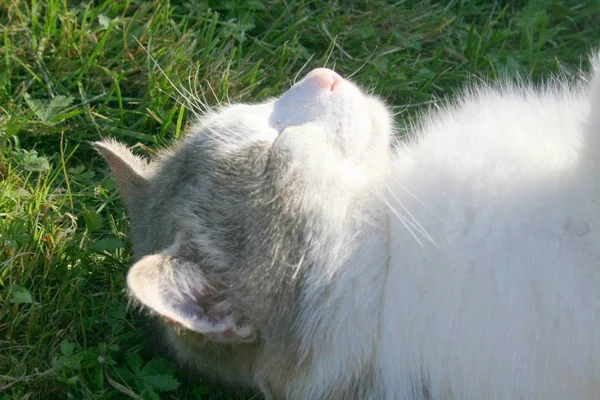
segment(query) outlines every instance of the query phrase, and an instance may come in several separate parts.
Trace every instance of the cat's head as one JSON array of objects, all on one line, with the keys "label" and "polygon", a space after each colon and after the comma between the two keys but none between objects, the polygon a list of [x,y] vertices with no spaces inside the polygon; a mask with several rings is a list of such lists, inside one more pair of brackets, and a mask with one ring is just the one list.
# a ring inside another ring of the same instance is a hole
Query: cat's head
[{"label": "cat's head", "polygon": [[319,327],[306,327],[307,298],[327,295],[326,281],[336,274],[334,266],[343,263],[345,248],[353,239],[354,217],[371,181],[387,169],[391,131],[391,118],[383,105],[331,70],[321,68],[313,71],[277,99],[254,105],[232,105],[207,115],[193,127],[189,136],[173,150],[148,163],[135,156],[121,144],[107,140],[94,144],[99,152],[106,158],[119,185],[130,215],[136,262],[129,270],[127,283],[131,299],[163,320],[170,342],[181,356],[212,375],[244,383],[277,386],[272,377],[257,378],[271,369],[283,379],[295,369],[309,334]]}]

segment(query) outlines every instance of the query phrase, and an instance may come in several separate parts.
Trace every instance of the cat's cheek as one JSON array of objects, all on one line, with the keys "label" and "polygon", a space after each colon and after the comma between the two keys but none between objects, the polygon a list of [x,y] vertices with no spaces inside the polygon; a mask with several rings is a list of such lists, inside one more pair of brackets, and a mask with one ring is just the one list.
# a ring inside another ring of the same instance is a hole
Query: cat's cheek
[{"label": "cat's cheek", "polygon": [[372,128],[374,133],[385,138],[389,138],[393,133],[393,118],[390,112],[385,105],[385,104],[378,99],[372,97],[368,97],[365,102],[371,114]]}]

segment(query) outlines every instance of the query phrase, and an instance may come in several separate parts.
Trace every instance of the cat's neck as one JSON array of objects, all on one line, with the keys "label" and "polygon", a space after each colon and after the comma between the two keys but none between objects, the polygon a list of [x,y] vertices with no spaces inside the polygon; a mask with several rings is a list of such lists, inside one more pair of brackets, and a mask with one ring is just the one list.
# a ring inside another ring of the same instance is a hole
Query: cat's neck
[{"label": "cat's neck", "polygon": [[[330,258],[321,264],[308,279],[312,280],[310,287],[311,293],[306,294],[304,310],[308,310],[303,317],[303,325],[307,331],[302,336],[307,340],[302,345],[316,356],[306,358],[313,365],[305,370],[311,371],[311,377],[302,377],[298,382],[297,391],[292,397],[321,398],[332,395],[326,385],[327,382],[338,382],[342,379],[356,381],[344,386],[364,390],[372,383],[362,381],[367,377],[372,377],[374,373],[375,357],[382,321],[381,313],[384,289],[390,264],[390,214],[374,192],[369,192],[368,199],[361,207],[346,213],[352,216],[345,224],[347,230],[340,234],[340,242],[328,244],[323,250],[323,256]],[[302,393],[308,386],[301,383],[307,378],[312,382],[310,387],[313,391],[322,382],[322,392]],[[361,398],[360,393],[343,393],[341,398]],[[335,254],[333,260],[326,253]]]}]

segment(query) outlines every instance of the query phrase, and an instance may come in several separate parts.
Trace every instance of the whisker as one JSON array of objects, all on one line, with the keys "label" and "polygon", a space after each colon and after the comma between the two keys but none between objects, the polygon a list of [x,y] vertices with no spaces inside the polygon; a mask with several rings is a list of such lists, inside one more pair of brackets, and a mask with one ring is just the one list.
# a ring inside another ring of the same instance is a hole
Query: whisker
[{"label": "whisker", "polygon": [[[206,95],[205,91],[202,91],[202,99],[204,103],[204,104],[208,104],[209,103],[207,97],[206,99]],[[199,99],[198,97],[198,101],[202,101]]]},{"label": "whisker", "polygon": [[220,143],[225,144],[231,144],[235,143],[235,139],[240,137],[241,136],[237,133],[229,129],[225,129],[225,132],[230,134],[232,135],[227,136],[223,134],[223,133],[212,128],[208,126],[204,127],[204,129],[210,134],[211,138],[218,140]]},{"label": "whisker", "polygon": [[296,266],[293,268],[295,268],[294,272],[292,276],[292,280],[296,280],[298,274],[303,263],[305,259],[306,254],[306,250],[302,255]]},{"label": "whisker", "polygon": [[[354,59],[349,53],[344,50],[342,46],[337,43],[337,41],[334,41],[334,46],[338,48],[342,54],[348,58],[348,59],[352,60]],[[327,28],[324,22],[321,22],[320,26],[324,34],[328,37],[330,41],[333,41],[333,37]]]},{"label": "whisker", "polygon": [[403,225],[420,246],[424,246],[422,242],[419,238],[413,231],[410,222],[395,209],[385,198],[379,191],[375,190],[375,192],[380,200],[383,202]]},{"label": "whisker", "polygon": [[193,100],[198,106],[206,111],[211,110],[207,103],[203,102],[200,98],[198,93],[198,89],[199,85],[196,83],[198,82],[199,66],[197,66],[196,71],[193,75],[194,80],[192,84],[192,73],[188,77],[188,83],[189,87],[188,91],[191,95]]},{"label": "whisker", "polygon": [[295,85],[297,81],[298,76],[301,74],[304,69],[310,62],[314,56],[314,53],[313,53],[301,68],[295,76],[293,81],[293,85]]},{"label": "whisker", "polygon": [[418,107],[426,105],[430,105],[436,103],[436,101],[434,100],[430,100],[422,102],[421,102],[404,105],[392,106],[391,108],[395,109],[400,108],[409,108]]},{"label": "whisker", "polygon": [[[192,107],[197,108],[197,106],[191,102],[188,98],[182,91],[183,89],[185,92],[185,89],[180,88],[174,84],[174,83],[162,68],[157,61],[149,52],[143,44],[134,36],[133,38],[144,51],[168,82],[183,99]],[[202,111],[201,109],[198,111]]]},{"label": "whisker", "polygon": [[435,246],[439,247],[431,235],[427,231],[418,221],[416,218],[408,209],[404,204],[397,196],[391,188],[386,184],[385,185],[386,189],[389,191],[392,196],[404,211],[410,218],[412,222],[422,236]]},{"label": "whisker", "polygon": [[399,116],[397,115],[401,115],[407,112],[407,108],[405,108],[397,112],[390,114],[394,117]]},{"label": "whisker", "polygon": [[219,106],[220,107],[222,107],[222,105],[217,96],[215,91],[213,89],[209,81],[208,80],[204,81],[206,82],[208,86]]},{"label": "whisker", "polygon": [[331,47],[331,49],[327,57],[323,66],[324,67],[326,67],[332,54],[336,44],[338,35],[336,35],[333,40],[333,44]]},{"label": "whisker", "polygon": [[346,79],[350,79],[366,66],[372,58],[375,53],[376,49],[377,51],[377,46],[371,53],[366,60],[356,71],[349,75]]},{"label": "whisker", "polygon": [[193,113],[195,117],[199,117],[200,115],[194,107],[190,108],[190,107],[189,103],[186,103],[182,101],[178,98],[167,92],[161,88],[157,87],[158,90],[169,97],[177,103],[182,106],[189,111]]}]

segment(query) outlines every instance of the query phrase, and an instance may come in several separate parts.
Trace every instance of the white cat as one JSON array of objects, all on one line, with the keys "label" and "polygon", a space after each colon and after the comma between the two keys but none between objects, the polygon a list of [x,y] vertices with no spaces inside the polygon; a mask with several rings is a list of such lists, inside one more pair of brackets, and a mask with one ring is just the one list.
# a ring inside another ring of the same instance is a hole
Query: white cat
[{"label": "white cat", "polygon": [[596,79],[572,85],[555,81],[542,88],[519,85],[488,86],[467,92],[458,102],[430,112],[406,139],[391,149],[392,121],[384,105],[329,69],[315,69],[278,99],[255,105],[232,105],[204,117],[178,147],[149,163],[131,154],[122,144],[106,140],[96,144],[119,182],[131,220],[136,261],[126,277],[131,298],[162,321],[166,338],[179,360],[197,369],[199,375],[260,388],[267,398],[308,399],[600,399],[600,79],[596,62]]}]

